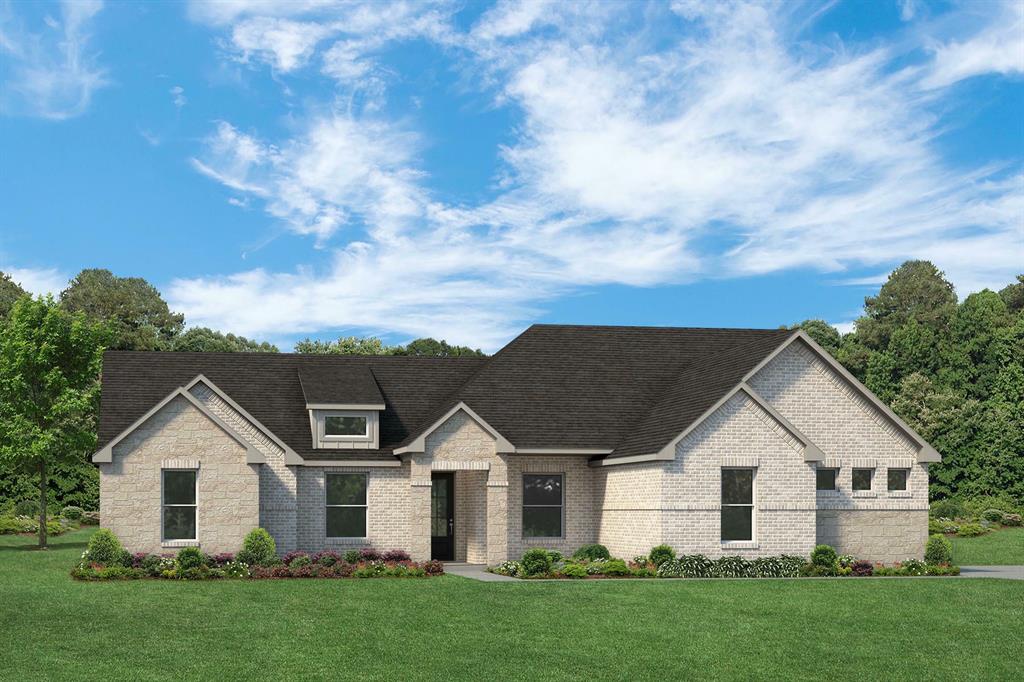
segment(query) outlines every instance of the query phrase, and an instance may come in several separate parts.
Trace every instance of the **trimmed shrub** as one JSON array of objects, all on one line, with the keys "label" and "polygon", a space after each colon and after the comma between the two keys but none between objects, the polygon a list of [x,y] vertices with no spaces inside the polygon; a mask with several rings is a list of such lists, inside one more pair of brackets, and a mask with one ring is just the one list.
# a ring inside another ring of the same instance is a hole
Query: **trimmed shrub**
[{"label": "trimmed shrub", "polygon": [[81,507],[70,505],[63,508],[61,516],[69,520],[76,521],[80,520],[84,513]]},{"label": "trimmed shrub", "polygon": [[588,544],[582,546],[575,551],[572,558],[591,561],[600,559],[607,560],[611,558],[609,550],[603,544]]},{"label": "trimmed shrub", "polygon": [[960,525],[956,533],[957,536],[962,537],[974,537],[983,535],[989,532],[989,529],[977,523],[966,523]]},{"label": "trimmed shrub", "polygon": [[87,548],[86,557],[88,561],[105,566],[119,565],[122,555],[125,551],[119,540],[113,532],[108,529],[101,528],[90,538]]},{"label": "trimmed shrub", "polygon": [[286,565],[290,566],[294,560],[300,557],[308,557],[307,553],[303,551],[293,551],[285,554],[281,559],[282,563]]},{"label": "trimmed shrub", "polygon": [[553,564],[559,563],[563,561],[563,556],[560,551],[554,550],[547,550]]},{"label": "trimmed shrub", "polygon": [[963,505],[958,499],[952,498],[946,498],[931,503],[930,508],[930,516],[934,518],[941,518],[952,519],[961,518],[966,514]]},{"label": "trimmed shrub", "polygon": [[422,565],[426,575],[433,576],[442,575],[444,571],[442,562],[435,560],[430,560]]},{"label": "trimmed shrub", "polygon": [[899,575],[920,576],[927,574],[927,565],[922,561],[915,559],[909,559],[899,564]]},{"label": "trimmed shrub", "polygon": [[312,557],[313,562],[326,567],[334,566],[343,560],[341,555],[336,552],[330,551],[321,551]]},{"label": "trimmed shrub", "polygon": [[164,563],[164,559],[157,555],[149,554],[144,556],[140,562],[138,567],[142,570],[149,576],[154,577],[158,577],[163,570],[168,570]]},{"label": "trimmed shrub", "polygon": [[525,575],[530,576],[547,574],[550,571],[552,563],[551,558],[547,550],[540,548],[534,548],[525,552],[520,562],[523,568]]},{"label": "trimmed shrub", "polygon": [[359,562],[360,558],[360,551],[355,549],[348,550],[343,554],[344,561],[350,564],[355,564]]},{"label": "trimmed shrub", "polygon": [[874,568],[870,561],[862,560],[858,560],[853,562],[852,567],[852,575],[860,577],[867,577],[873,575]]},{"label": "trimmed shrub", "polygon": [[1008,513],[1003,515],[1001,523],[1005,526],[1009,526],[1018,527],[1022,525],[1022,518],[1021,514],[1012,513]]},{"label": "trimmed shrub", "polygon": [[308,567],[313,565],[312,559],[307,554],[303,554],[303,555],[295,557],[289,565],[292,569],[303,567]]},{"label": "trimmed shrub", "polygon": [[712,572],[713,577],[732,578],[738,578],[749,577],[751,574],[751,564],[745,559],[739,556],[724,556],[714,561]]},{"label": "trimmed shrub", "polygon": [[205,566],[204,557],[198,548],[194,547],[185,547],[180,549],[176,557],[177,569],[180,574],[190,570]]},{"label": "trimmed shrub", "polygon": [[409,561],[411,558],[407,551],[399,549],[386,550],[382,555],[383,561],[394,562]]},{"label": "trimmed shrub", "polygon": [[277,563],[276,544],[272,536],[265,529],[257,528],[248,533],[243,543],[243,550],[236,555],[238,560],[250,566],[261,565],[272,565]]},{"label": "trimmed shrub", "polygon": [[210,558],[210,565],[217,567],[222,567],[235,562],[235,555],[232,553],[219,553]]},{"label": "trimmed shrub", "polygon": [[992,523],[1000,523],[1003,518],[1004,512],[997,509],[987,509],[981,513],[981,518]]},{"label": "trimmed shrub", "polygon": [[657,567],[666,562],[676,558],[676,554],[673,548],[665,544],[661,544],[652,548],[649,554],[649,561]]},{"label": "trimmed shrub", "polygon": [[611,559],[603,563],[602,573],[607,576],[623,576],[630,575],[631,572],[624,560],[618,559]]},{"label": "trimmed shrub", "polygon": [[815,547],[810,556],[812,565],[822,568],[836,568],[838,559],[835,549],[830,546],[822,544]]},{"label": "trimmed shrub", "polygon": [[28,499],[24,500],[21,500],[14,505],[14,514],[17,516],[25,516],[38,519],[40,510],[38,500]]},{"label": "trimmed shrub", "polygon": [[378,561],[382,560],[382,554],[377,550],[373,548],[364,548],[359,551],[359,561],[368,562]]},{"label": "trimmed shrub", "polygon": [[585,567],[579,564],[568,563],[562,570],[561,573],[564,577],[577,579],[580,578],[584,578],[588,575]]},{"label": "trimmed shrub", "polygon": [[951,534],[956,533],[959,528],[959,524],[947,519],[929,519],[929,534]]},{"label": "trimmed shrub", "polygon": [[927,542],[924,556],[926,564],[933,565],[952,564],[952,543],[944,535],[938,534],[930,536]]},{"label": "trimmed shrub", "polygon": [[684,555],[664,563],[658,567],[657,572],[658,577],[708,578],[712,576],[713,562],[703,555],[697,554],[693,555]]},{"label": "trimmed shrub", "polygon": [[781,566],[781,577],[799,577],[806,562],[804,558],[800,556],[783,554],[778,558]]},{"label": "trimmed shrub", "polygon": [[755,559],[751,562],[751,572],[754,577],[767,578],[774,578],[783,577],[783,566],[782,562],[778,557],[762,557]]}]

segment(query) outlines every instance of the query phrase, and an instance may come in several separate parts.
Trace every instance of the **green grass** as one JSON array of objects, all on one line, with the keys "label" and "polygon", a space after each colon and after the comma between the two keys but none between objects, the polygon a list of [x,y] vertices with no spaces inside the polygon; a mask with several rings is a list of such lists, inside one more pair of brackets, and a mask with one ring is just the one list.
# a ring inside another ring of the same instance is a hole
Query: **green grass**
[{"label": "green grass", "polygon": [[1006,528],[973,538],[952,537],[954,562],[960,565],[1024,565],[1024,528]]},{"label": "green grass", "polygon": [[1024,582],[977,579],[861,579],[765,581],[642,581],[481,583],[451,576],[414,580],[332,580],[79,583],[66,574],[84,547],[90,530],[55,538],[49,552],[33,551],[31,538],[0,536],[0,616],[4,643],[0,679],[24,681],[46,679],[403,679],[754,679],[1011,679],[1018,676],[1024,631],[1009,624],[1024,623]]}]

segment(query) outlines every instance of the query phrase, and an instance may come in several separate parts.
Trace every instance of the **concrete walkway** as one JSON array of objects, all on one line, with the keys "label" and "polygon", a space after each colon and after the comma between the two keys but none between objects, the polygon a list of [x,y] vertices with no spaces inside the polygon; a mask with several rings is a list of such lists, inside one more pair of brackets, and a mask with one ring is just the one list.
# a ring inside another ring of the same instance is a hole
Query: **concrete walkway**
[{"label": "concrete walkway", "polygon": [[1024,566],[1006,566],[961,566],[961,577],[982,578],[999,578],[1017,580],[1024,580]]},{"label": "concrete walkway", "polygon": [[479,564],[474,564],[447,562],[444,565],[445,572],[449,574],[472,579],[484,582],[523,582],[515,578],[487,572],[485,565]]}]

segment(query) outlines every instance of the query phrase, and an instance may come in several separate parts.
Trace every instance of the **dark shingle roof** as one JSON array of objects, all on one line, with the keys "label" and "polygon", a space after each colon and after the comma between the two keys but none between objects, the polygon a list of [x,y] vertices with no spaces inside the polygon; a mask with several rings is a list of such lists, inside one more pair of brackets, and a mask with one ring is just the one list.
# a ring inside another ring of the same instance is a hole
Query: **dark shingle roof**
[{"label": "dark shingle roof", "polygon": [[[446,358],[229,353],[107,352],[104,357],[103,388],[99,440],[105,444],[172,391],[202,373],[306,460],[389,457],[394,448],[409,442],[461,400],[518,448],[614,449],[613,457],[656,452],[686,428],[794,332],[775,330],[533,325],[491,358]],[[381,415],[380,450],[313,450],[306,402],[370,403],[375,388],[386,406]]]}]

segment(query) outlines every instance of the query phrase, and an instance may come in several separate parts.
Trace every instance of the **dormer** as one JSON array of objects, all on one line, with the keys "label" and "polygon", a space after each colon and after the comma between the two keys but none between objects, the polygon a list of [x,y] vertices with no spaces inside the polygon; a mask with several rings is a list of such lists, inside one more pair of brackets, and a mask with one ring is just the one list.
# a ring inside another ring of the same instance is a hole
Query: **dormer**
[{"label": "dormer", "polygon": [[319,366],[310,365],[299,369],[299,378],[309,416],[313,449],[379,449],[380,414],[385,408],[384,398],[369,367],[363,365]]}]

